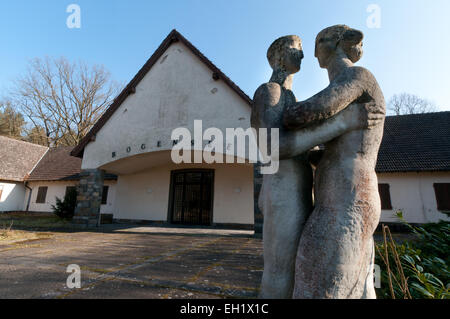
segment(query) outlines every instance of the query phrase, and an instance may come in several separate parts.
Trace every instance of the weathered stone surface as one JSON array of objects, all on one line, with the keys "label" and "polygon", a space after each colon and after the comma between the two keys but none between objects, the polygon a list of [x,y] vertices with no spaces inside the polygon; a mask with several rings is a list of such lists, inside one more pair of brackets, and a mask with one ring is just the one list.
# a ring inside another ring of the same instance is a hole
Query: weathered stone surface
[{"label": "weathered stone surface", "polygon": [[368,70],[352,65],[362,57],[362,32],[342,25],[338,25],[323,30],[317,36],[315,54],[321,67],[328,70],[330,84],[327,88],[305,101],[292,104],[287,107],[283,120],[286,127],[292,129],[306,128],[317,123],[328,122],[331,117],[336,116],[355,106],[366,113],[366,117],[357,117],[360,121],[360,127],[342,134],[326,143],[324,154],[317,167],[315,183],[315,207],[302,232],[297,254],[294,298],[375,298],[375,291],[373,285],[373,260],[374,256],[373,233],[378,223],[381,212],[375,170],[377,155],[383,132],[385,109],[384,97],[374,77]]},{"label": "weathered stone surface", "polygon": [[86,170],[82,171],[78,188],[77,205],[73,219],[73,223],[89,226],[98,226],[100,219],[100,210],[103,187],[104,171],[96,169]]},{"label": "weathered stone surface", "polygon": [[[290,298],[293,290],[295,257],[298,242],[302,226],[311,210],[312,172],[305,156],[299,158],[287,158],[280,161],[279,171],[273,175],[264,175],[259,193],[258,205],[264,216],[263,234],[264,252],[264,269],[260,293],[261,298]],[[288,36],[277,39],[270,47],[267,56],[273,72],[270,82],[260,86],[255,94],[251,120],[253,128],[281,128],[282,113],[284,106],[295,102],[295,96],[291,90],[293,74],[299,71],[303,55],[300,37],[295,36]],[[285,196],[290,196],[290,200],[282,200]]]},{"label": "weathered stone surface", "polygon": [[[356,98],[344,101],[345,106],[333,112],[327,109],[317,113],[314,106],[318,103],[329,103],[334,107],[337,102],[331,94],[318,101],[309,101],[297,103],[291,90],[293,74],[299,71],[302,57],[301,40],[296,36],[287,36],[276,40],[269,49],[267,56],[273,72],[270,82],[260,86],[254,95],[251,122],[253,128],[279,128],[279,140],[272,140],[269,133],[269,150],[274,145],[279,148],[279,158],[272,157],[272,161],[279,160],[279,171],[272,175],[264,175],[259,197],[259,206],[264,215],[263,237],[264,249],[264,270],[261,287],[260,298],[291,298],[294,284],[294,265],[300,238],[305,224],[312,210],[312,174],[306,151],[317,145],[326,143],[338,137],[350,134],[359,136],[368,129],[377,130],[382,129],[383,112],[378,112],[379,107],[376,101],[370,99]],[[345,48],[352,59],[356,59],[360,48],[357,43],[358,32],[350,31],[341,33],[346,41],[338,42]],[[316,243],[317,249],[310,249],[310,254],[321,254],[321,241]],[[314,269],[314,260],[304,259],[310,269]],[[324,230],[315,229],[319,236],[326,236]],[[346,181],[345,177],[335,176],[342,183]],[[345,147],[340,154],[334,156],[344,156],[346,151]],[[346,92],[347,88],[340,88],[340,92]],[[331,180],[330,184],[339,184],[339,182]],[[339,201],[340,199],[331,195],[333,200]],[[378,140],[373,140],[375,148]],[[346,195],[348,197],[352,194],[350,190]],[[296,298],[300,295],[296,290]],[[354,46],[347,44],[354,42]],[[326,191],[333,191],[329,187]]]}]

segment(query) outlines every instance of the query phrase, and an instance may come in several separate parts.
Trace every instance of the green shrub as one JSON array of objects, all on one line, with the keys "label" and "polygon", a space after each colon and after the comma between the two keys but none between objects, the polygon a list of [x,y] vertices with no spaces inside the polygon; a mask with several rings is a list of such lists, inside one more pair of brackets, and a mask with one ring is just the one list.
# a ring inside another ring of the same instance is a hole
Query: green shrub
[{"label": "green shrub", "polygon": [[56,205],[52,205],[53,214],[54,212],[58,217],[66,219],[72,219],[73,216],[75,211],[77,199],[77,192],[75,188],[68,188],[63,200],[62,200],[57,197],[56,198]]},{"label": "green shrub", "polygon": [[411,231],[414,235],[414,239],[400,244],[394,241],[387,226],[383,226],[383,232],[384,242],[376,245],[377,254],[376,259],[376,264],[380,265],[381,271],[381,288],[376,290],[378,298],[389,298],[420,299],[426,298],[437,299],[450,299],[450,275],[449,264],[450,252],[449,248],[450,236],[450,222],[440,221],[439,223],[427,224],[420,227],[410,225],[404,221],[401,213],[397,213],[399,218]]}]

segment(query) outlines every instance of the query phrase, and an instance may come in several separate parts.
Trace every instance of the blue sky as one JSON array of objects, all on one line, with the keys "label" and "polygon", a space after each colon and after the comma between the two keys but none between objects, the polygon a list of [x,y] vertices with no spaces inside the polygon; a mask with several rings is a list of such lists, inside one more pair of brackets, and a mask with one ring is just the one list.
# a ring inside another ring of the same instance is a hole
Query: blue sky
[{"label": "blue sky", "polygon": [[[82,60],[92,64],[102,64],[111,72],[114,79],[125,83],[129,81],[173,28],[178,30],[246,92],[251,97],[258,86],[269,79],[271,71],[265,56],[266,50],[272,41],[281,35],[296,34],[302,38],[305,56],[301,72],[295,77],[294,92],[299,100],[303,100],[323,89],[328,84],[327,71],[320,69],[314,55],[314,40],[317,33],[325,27],[340,23],[362,30],[365,34],[363,59],[358,64],[367,68],[375,74],[387,100],[395,93],[409,92],[434,101],[440,110],[450,110],[450,93],[448,77],[450,73],[450,43],[449,39],[450,23],[450,0],[385,0],[381,1],[349,0],[336,1],[328,0],[309,1],[213,0],[141,1],[109,0],[48,0],[32,1],[16,0],[0,2],[0,38],[3,46],[0,52],[0,97],[8,88],[12,80],[23,72],[28,61],[34,57],[55,56],[65,56],[72,60]],[[69,29],[66,25],[66,7],[73,2],[81,7],[81,29]],[[369,4],[377,4],[381,10],[381,28],[368,28],[366,21],[370,14],[366,10]]]}]

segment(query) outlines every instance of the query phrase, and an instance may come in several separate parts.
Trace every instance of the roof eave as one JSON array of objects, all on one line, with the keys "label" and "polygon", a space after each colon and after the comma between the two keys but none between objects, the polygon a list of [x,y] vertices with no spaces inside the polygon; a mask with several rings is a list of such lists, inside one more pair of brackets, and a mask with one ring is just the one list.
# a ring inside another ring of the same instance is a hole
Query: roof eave
[{"label": "roof eave", "polygon": [[0,177],[0,182],[13,182],[15,183],[19,182],[20,183],[25,181],[23,180],[25,179],[21,178],[3,177],[5,178],[1,177]]}]

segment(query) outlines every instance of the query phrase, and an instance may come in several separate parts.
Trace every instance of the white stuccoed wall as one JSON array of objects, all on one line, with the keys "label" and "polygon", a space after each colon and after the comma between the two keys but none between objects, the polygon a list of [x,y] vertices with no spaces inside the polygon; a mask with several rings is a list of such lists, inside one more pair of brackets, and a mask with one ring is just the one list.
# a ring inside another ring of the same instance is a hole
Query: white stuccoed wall
[{"label": "white stuccoed wall", "polygon": [[436,222],[440,220],[450,220],[445,214],[441,213],[437,210],[437,206],[433,183],[450,183],[450,172],[434,173],[391,173],[377,174],[379,183],[386,183],[390,185],[390,193],[393,210],[382,210],[381,222],[397,222],[397,219],[393,216],[395,212],[399,210],[403,211],[403,216],[405,220],[411,223],[423,223]]},{"label": "white stuccoed wall", "polygon": [[[32,212],[52,212],[52,205],[56,205],[56,197],[63,199],[66,191],[66,186],[77,186],[79,182],[77,181],[44,181],[40,182],[31,182],[27,185],[32,188],[32,193],[29,208],[28,210]],[[104,184],[109,186],[108,194],[107,203],[106,205],[101,205],[101,213],[112,213],[114,209],[116,181],[105,181]],[[48,188],[46,198],[46,203],[36,203],[37,195],[39,186],[47,186]],[[21,199],[25,198],[24,199],[23,203],[23,207],[25,210],[28,201],[29,191],[28,189]]]},{"label": "white stuccoed wall", "polygon": [[25,195],[25,188],[23,183],[19,182],[15,183],[16,182],[6,182],[0,181],[0,188],[2,192],[0,199],[0,212],[13,211],[19,211],[23,210],[23,199]]},{"label": "white stuccoed wall", "polygon": [[[172,130],[178,127],[186,127],[190,129],[193,135],[193,126],[194,120],[203,119],[203,130],[209,127],[216,127],[222,129],[224,133],[227,127],[234,128],[241,127],[245,129],[250,127],[250,118],[251,110],[248,104],[235,92],[221,80],[216,81],[212,79],[212,71],[185,47],[180,41],[171,45],[137,86],[136,93],[129,95],[126,99],[96,135],[96,140],[85,147],[82,165],[82,169],[96,168],[113,161],[133,155],[156,151],[168,150],[172,148],[171,134]],[[146,144],[146,150],[141,149],[142,144]],[[112,159],[112,152],[116,152],[116,157]],[[131,150],[128,154],[126,148],[131,146]],[[157,147],[157,141],[161,141],[161,146]]]},{"label": "white stuccoed wall", "polygon": [[214,169],[214,190],[213,223],[253,224],[254,220],[253,205],[253,169],[251,165],[224,165],[190,164],[182,165],[168,164],[134,174],[120,175],[117,183],[116,202],[114,214],[115,219],[132,219],[158,221],[169,221],[168,212],[170,181],[171,170],[194,168],[201,168]]},{"label": "white stuccoed wall", "polygon": [[[183,127],[190,128],[193,140],[193,128],[194,120],[203,120],[203,131],[210,127],[217,127],[225,133],[226,128],[241,128],[246,129],[250,127],[251,108],[240,96],[221,80],[215,81],[212,77],[212,71],[179,41],[170,46],[136,87],[136,92],[127,98],[96,135],[95,141],[89,143],[84,150],[82,169],[101,168],[119,175],[114,212],[114,219],[136,219],[160,221],[167,221],[170,180],[170,170],[197,167],[215,169],[213,223],[253,224],[253,165],[232,164],[220,165],[195,164],[189,165],[174,165],[169,157],[150,169],[152,157],[148,157],[148,161],[134,162],[136,155],[153,154],[161,154],[172,149],[171,133],[174,128]],[[128,165],[123,163],[124,159],[129,164],[127,170],[120,169]],[[157,147],[157,141],[161,141],[161,146]],[[145,150],[141,149],[142,143],[146,146]],[[113,159],[112,152],[117,153]],[[127,153],[127,147],[132,149]]]}]

